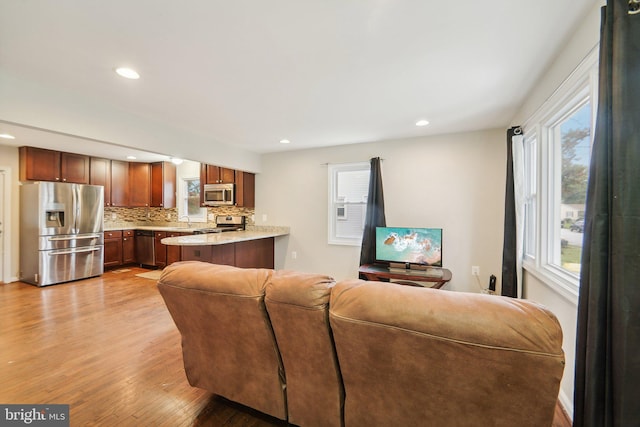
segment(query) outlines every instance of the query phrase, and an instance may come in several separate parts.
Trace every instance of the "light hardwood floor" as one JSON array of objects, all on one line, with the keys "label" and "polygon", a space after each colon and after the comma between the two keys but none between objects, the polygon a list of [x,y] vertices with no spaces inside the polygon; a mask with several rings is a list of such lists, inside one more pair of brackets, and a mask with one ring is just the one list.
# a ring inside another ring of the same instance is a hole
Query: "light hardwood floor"
[{"label": "light hardwood floor", "polygon": [[205,391],[189,386],[183,370],[179,334],[157,290],[155,281],[134,276],[147,270],[134,267],[122,270],[107,271],[102,277],[41,288],[21,283],[0,285],[0,404],[45,404],[49,403],[70,404],[71,426],[184,426],[199,425],[222,426],[264,426],[285,425],[276,420],[214,396]]},{"label": "light hardwood floor", "polygon": [[[147,270],[135,267],[105,272],[101,277],[41,288],[22,283],[0,284],[0,404],[69,404],[71,425],[76,426],[283,426],[283,422],[189,386],[183,371],[179,334],[157,290],[155,281],[134,276]],[[562,420],[557,410],[554,427],[570,426],[568,419]]]}]

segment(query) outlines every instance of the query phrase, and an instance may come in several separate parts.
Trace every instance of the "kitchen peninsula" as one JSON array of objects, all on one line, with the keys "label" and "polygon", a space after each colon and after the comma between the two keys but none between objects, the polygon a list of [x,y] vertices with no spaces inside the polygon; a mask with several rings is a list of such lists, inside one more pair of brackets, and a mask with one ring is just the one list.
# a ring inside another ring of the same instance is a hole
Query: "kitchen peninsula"
[{"label": "kitchen peninsula", "polygon": [[274,268],[274,250],[275,238],[289,234],[289,227],[251,227],[245,230],[216,233],[194,234],[163,238],[160,243],[169,246],[181,246],[181,261],[194,260],[220,264],[225,264],[245,268]]}]

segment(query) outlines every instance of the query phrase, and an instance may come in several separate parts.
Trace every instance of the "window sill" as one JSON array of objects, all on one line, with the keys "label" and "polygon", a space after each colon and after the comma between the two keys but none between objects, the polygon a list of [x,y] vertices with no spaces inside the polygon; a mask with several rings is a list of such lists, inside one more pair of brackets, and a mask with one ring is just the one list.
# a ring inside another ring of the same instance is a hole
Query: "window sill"
[{"label": "window sill", "polygon": [[525,270],[539,281],[574,305],[578,306],[578,299],[579,289],[578,285],[573,278],[561,272],[558,272],[551,268],[539,267],[532,262],[523,262],[523,269]]}]

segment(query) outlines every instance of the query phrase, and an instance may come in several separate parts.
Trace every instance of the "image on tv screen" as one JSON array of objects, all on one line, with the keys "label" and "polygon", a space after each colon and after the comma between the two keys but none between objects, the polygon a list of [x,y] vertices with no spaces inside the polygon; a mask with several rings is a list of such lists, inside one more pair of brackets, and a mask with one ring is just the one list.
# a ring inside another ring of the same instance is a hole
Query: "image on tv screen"
[{"label": "image on tv screen", "polygon": [[421,264],[442,267],[442,229],[438,228],[417,228],[395,227],[376,227],[376,260],[381,261]]}]

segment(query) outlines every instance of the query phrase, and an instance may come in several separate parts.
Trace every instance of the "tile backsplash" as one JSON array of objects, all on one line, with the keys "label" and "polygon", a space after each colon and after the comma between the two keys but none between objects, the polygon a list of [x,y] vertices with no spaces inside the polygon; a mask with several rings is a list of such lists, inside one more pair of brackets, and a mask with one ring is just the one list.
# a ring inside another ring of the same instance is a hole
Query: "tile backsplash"
[{"label": "tile backsplash", "polygon": [[[105,227],[109,227],[120,226],[124,224],[137,225],[141,225],[148,224],[153,225],[169,223],[179,223],[178,212],[177,208],[170,209],[153,207],[135,208],[104,207],[104,221]],[[207,208],[207,219],[212,213],[214,216],[223,215],[242,215],[246,216],[246,225],[255,225],[253,217],[255,212],[254,208],[247,208],[230,206],[228,207],[211,207]],[[206,224],[214,225],[216,220],[208,220]]]}]

